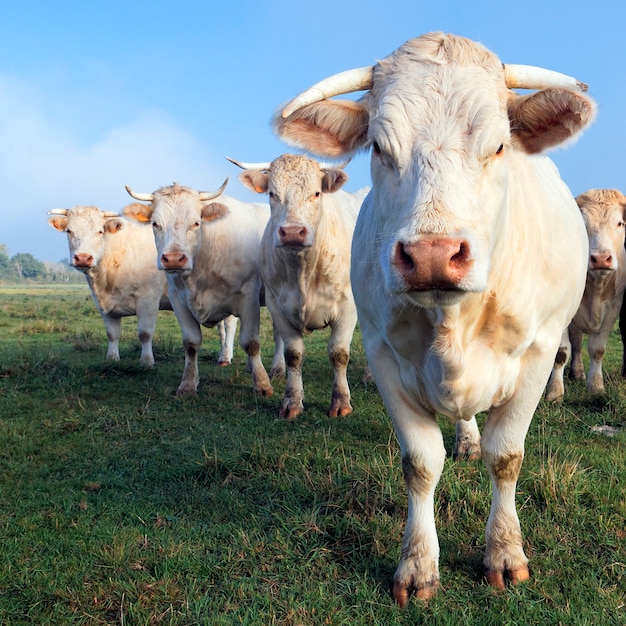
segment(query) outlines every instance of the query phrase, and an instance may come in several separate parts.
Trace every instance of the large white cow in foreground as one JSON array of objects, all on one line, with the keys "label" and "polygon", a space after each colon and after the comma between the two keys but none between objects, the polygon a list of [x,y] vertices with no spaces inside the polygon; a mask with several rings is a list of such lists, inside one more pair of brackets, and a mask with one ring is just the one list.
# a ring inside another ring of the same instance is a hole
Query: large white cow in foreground
[{"label": "large white cow in foreground", "polygon": [[176,395],[195,393],[199,382],[197,359],[202,340],[201,325],[212,327],[232,315],[241,319],[240,344],[248,356],[255,391],[266,396],[272,395],[273,390],[267,373],[261,361],[259,337],[262,290],[259,268],[259,250],[261,238],[270,214],[267,205],[246,203],[221,195],[226,185],[226,181],[217,192],[202,192],[176,184],[158,189],[153,193],[135,193],[127,186],[128,193],[137,200],[146,201],[150,205],[136,204],[125,210],[125,215],[144,222],[151,222],[157,250],[158,267],[167,273],[169,298],[182,331],[185,365],[181,382]]},{"label": "large white cow in foreground", "polygon": [[[528,579],[529,573],[515,502],[516,485],[524,453],[524,438],[548,379],[564,328],[574,316],[584,289],[588,243],[580,211],[552,161],[537,154],[578,134],[593,118],[596,107],[573,78],[527,66],[507,66],[480,44],[455,36],[435,32],[409,41],[377,64],[323,81],[291,102],[274,122],[281,139],[324,157],[343,157],[371,145],[372,190],[361,207],[353,239],[351,277],[368,364],[395,425],[409,498],[408,518],[399,564],[394,577],[394,597],[403,606],[412,592],[423,598],[431,597],[438,584],[438,543],[433,508],[435,491],[446,455],[436,415],[447,415],[452,421],[469,420],[479,411],[489,412],[482,434],[482,457],[492,479],[493,501],[486,529],[485,577],[496,588]],[[329,100],[332,95],[367,89],[360,101]],[[510,88],[539,88],[538,92],[520,95]]]},{"label": "large white cow in foreground", "polygon": [[602,363],[608,338],[619,315],[626,286],[626,254],[625,247],[626,196],[616,189],[591,189],[575,198],[584,219],[589,239],[589,253],[586,286],[579,308],[565,333],[556,357],[546,394],[546,400],[561,401],[564,394],[563,372],[571,352],[570,377],[575,380],[586,380],[582,358],[584,333],[588,335],[587,347],[590,359],[589,374],[587,380],[588,390],[592,393],[601,393],[605,390],[602,369]]},{"label": "large white cow in foreground", "polygon": [[271,217],[264,232],[261,248],[261,273],[265,289],[266,302],[284,344],[287,373],[287,383],[279,415],[291,420],[302,413],[304,396],[302,366],[305,350],[303,336],[329,326],[331,330],[328,346],[328,357],[335,373],[329,412],[330,416],[344,416],[352,411],[347,373],[351,342],[357,318],[350,282],[350,250],[353,231],[360,206],[368,190],[364,189],[356,193],[349,193],[341,189],[348,177],[342,169],[323,165],[305,156],[285,154],[266,164],[246,164],[230,160],[244,169],[238,179],[253,192],[269,194]]},{"label": "large white cow in foreground", "polygon": [[119,361],[119,342],[121,331],[121,317],[137,315],[137,334],[142,346],[140,361],[141,365],[150,367],[154,365],[152,342],[159,309],[171,310],[165,276],[156,268],[156,248],[151,230],[115,213],[105,212],[94,206],[77,206],[69,209],[53,209],[48,221],[51,227],[68,235],[70,264],[84,274],[99,312],[104,322],[108,340],[107,360]]}]

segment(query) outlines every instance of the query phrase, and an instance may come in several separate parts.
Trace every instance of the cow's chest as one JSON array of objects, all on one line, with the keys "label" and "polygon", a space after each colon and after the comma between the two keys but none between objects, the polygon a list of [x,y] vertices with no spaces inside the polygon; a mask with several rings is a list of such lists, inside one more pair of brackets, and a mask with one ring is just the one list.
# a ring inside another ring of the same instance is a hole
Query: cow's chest
[{"label": "cow's chest", "polygon": [[515,390],[520,373],[523,354],[530,342],[515,340],[507,333],[473,335],[464,327],[440,328],[435,327],[428,330],[415,328],[413,333],[404,331],[402,340],[397,336],[391,335],[393,347],[402,362],[400,370],[403,386],[419,399],[419,403],[434,412],[446,415],[453,420],[468,419],[475,414],[501,404],[511,397]]},{"label": "cow's chest", "polygon": [[294,327],[305,333],[325,328],[335,316],[335,308],[339,294],[329,298],[322,289],[306,289],[296,285],[284,283],[275,293],[275,300],[284,318]]}]

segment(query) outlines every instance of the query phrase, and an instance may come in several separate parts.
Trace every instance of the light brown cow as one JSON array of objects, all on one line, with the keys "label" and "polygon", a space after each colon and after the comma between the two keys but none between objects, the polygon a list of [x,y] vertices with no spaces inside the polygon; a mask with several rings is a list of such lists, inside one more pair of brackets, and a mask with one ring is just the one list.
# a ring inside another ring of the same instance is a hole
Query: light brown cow
[{"label": "light brown cow", "polygon": [[287,373],[287,382],[279,416],[293,419],[304,410],[304,391],[302,377],[302,366],[305,352],[304,335],[330,326],[331,330],[328,346],[328,357],[335,372],[329,411],[329,416],[344,416],[352,411],[346,371],[350,353],[350,346],[357,318],[350,282],[350,251],[352,235],[360,206],[368,190],[364,188],[355,194],[341,190],[348,177],[342,169],[323,165],[305,156],[285,154],[266,164],[244,164],[230,160],[246,170],[238,178],[251,191],[269,195],[271,216],[264,233],[261,246],[261,274],[265,288],[266,302],[284,344]]},{"label": "light brown cow", "polygon": [[[486,529],[485,565],[487,581],[499,588],[528,579],[529,571],[515,505],[516,485],[523,459],[525,435],[548,380],[563,331],[574,316],[584,290],[588,242],[580,211],[553,163],[539,153],[580,133],[594,118],[595,106],[576,79],[534,68],[505,65],[483,46],[464,38],[432,32],[409,41],[374,66],[325,79],[290,102],[275,121],[276,131],[284,141],[324,157],[344,158],[371,145],[372,189],[361,208],[353,236],[351,278],[366,355],[378,388],[391,415],[400,445],[410,508],[398,567],[394,577],[394,598],[404,607],[413,591],[423,599],[432,596],[439,582],[439,548],[432,503],[446,454],[436,414],[448,416],[452,421],[471,420],[477,412],[488,412],[481,440],[482,457],[492,480],[492,505]],[[367,90],[360,100],[330,100],[332,96],[357,90]],[[535,93],[517,94],[511,88],[541,89]]]},{"label": "light brown cow", "polygon": [[247,203],[222,195],[226,181],[217,192],[202,192],[176,184],[160,188],[153,193],[137,193],[126,187],[129,194],[136,199],[151,203],[134,205],[124,214],[140,221],[151,221],[158,265],[167,275],[169,298],[182,331],[186,365],[176,395],[195,393],[199,382],[197,356],[202,340],[201,326],[212,327],[232,314],[241,320],[240,345],[247,354],[252,374],[254,390],[263,395],[272,395],[273,391],[268,375],[261,361],[259,335],[262,286],[259,270],[259,247],[264,228],[269,218],[269,207],[259,203]]},{"label": "light brown cow", "polygon": [[607,342],[621,309],[626,283],[625,223],[626,217],[626,196],[616,189],[591,189],[575,198],[584,219],[589,240],[589,251],[586,286],[579,308],[564,335],[556,357],[552,373],[547,387],[546,400],[561,401],[564,395],[563,372],[571,352],[570,377],[575,380],[585,380],[582,352],[583,335],[587,333],[590,364],[587,385],[590,393],[601,393],[605,390],[602,369],[602,363]]}]

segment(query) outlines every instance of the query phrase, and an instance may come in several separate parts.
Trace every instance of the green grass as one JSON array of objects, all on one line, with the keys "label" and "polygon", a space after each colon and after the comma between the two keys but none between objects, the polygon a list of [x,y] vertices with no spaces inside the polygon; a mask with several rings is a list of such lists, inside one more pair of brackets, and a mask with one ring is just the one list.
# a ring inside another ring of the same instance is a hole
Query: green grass
[{"label": "green grass", "polygon": [[[172,313],[161,312],[155,340],[156,368],[140,369],[134,318],[124,319],[119,363],[105,363],[106,339],[103,326],[85,286],[54,288],[0,288],[0,624],[233,624],[264,625],[515,624],[626,624],[626,443],[623,431],[611,438],[591,430],[596,424],[623,428],[626,411],[625,383],[619,375],[622,343],[614,332],[605,361],[607,394],[589,397],[583,384],[567,381],[565,402],[559,406],[542,403],[529,430],[517,501],[532,577],[528,584],[497,593],[482,581],[481,570],[485,526],[490,504],[490,482],[482,464],[447,461],[436,496],[436,515],[441,548],[441,590],[429,604],[413,600],[405,611],[395,607],[389,589],[398,559],[406,515],[406,498],[395,435],[375,387],[361,382],[365,361],[357,333],[349,372],[354,413],[344,418],[327,418],[332,374],[326,356],[327,332],[308,336],[304,373],[305,413],[292,423],[276,417],[285,383],[276,380],[273,398],[255,397],[242,350],[238,347],[231,368],[215,366],[219,347],[216,330],[206,331],[200,358],[201,387],[196,398],[173,397],[184,367],[179,328]],[[269,367],[272,351],[270,323],[263,313],[263,357]],[[442,419],[447,448],[452,449],[455,429]]]}]

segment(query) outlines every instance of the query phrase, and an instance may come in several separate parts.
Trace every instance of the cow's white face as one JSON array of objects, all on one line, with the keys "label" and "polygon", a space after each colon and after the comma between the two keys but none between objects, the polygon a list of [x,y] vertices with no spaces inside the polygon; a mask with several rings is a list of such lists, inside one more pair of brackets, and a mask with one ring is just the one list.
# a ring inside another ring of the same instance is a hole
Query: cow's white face
[{"label": "cow's white face", "polygon": [[321,169],[318,162],[305,156],[285,154],[275,159],[270,165],[269,171],[248,170],[240,175],[240,181],[251,190],[268,194],[271,211],[270,225],[274,246],[288,250],[298,251],[312,246],[321,216],[320,209],[324,193],[333,193],[341,188],[347,179],[347,175],[340,169]]},{"label": "cow's white face", "polygon": [[423,307],[457,304],[467,293],[483,291],[487,286],[492,252],[497,248],[500,229],[508,227],[505,211],[510,205],[510,197],[519,197],[525,190],[508,188],[518,169],[529,167],[525,157],[563,143],[580,133],[595,118],[595,103],[575,87],[551,87],[521,96],[508,89],[502,62],[483,46],[462,38],[433,33],[409,41],[374,66],[368,92],[358,101],[335,99],[305,99],[299,109],[283,111],[287,117],[275,116],[275,129],[282,140],[324,157],[345,158],[360,149],[372,146],[372,190],[362,206],[355,234],[359,255],[353,255],[353,270],[360,259],[363,263],[361,276],[368,278],[373,267],[380,268],[386,292]]},{"label": "cow's white face", "polygon": [[624,248],[625,235],[626,197],[615,190],[591,190],[577,197],[578,202],[585,224],[589,240],[588,274],[591,276],[596,274],[601,275],[617,270],[620,257]]},{"label": "cow's white face", "polygon": [[[421,65],[411,74],[393,70],[383,79],[384,91],[372,95],[369,137],[372,147],[371,170],[373,189],[367,201],[376,226],[371,225],[372,239],[376,237],[386,290],[421,306],[447,305],[456,303],[468,292],[482,291],[486,288],[492,250],[500,228],[501,210],[506,203],[508,160],[511,142],[505,91],[488,73],[476,68]],[[469,90],[467,85],[482,85]]]},{"label": "cow's white face", "polygon": [[97,266],[102,258],[105,247],[105,237],[109,234],[113,234],[122,227],[122,222],[118,219],[107,219],[99,208],[92,206],[77,206],[67,211],[67,216],[55,216],[49,219],[50,225],[58,230],[66,233],[68,239],[70,264],[78,270],[85,272]]},{"label": "cow's white face", "polygon": [[157,190],[153,195],[150,219],[152,223],[157,251],[158,269],[185,275],[193,270],[195,258],[202,245],[203,224],[224,215],[227,211],[225,206],[216,202],[208,203],[201,201],[199,191],[176,185]]}]

